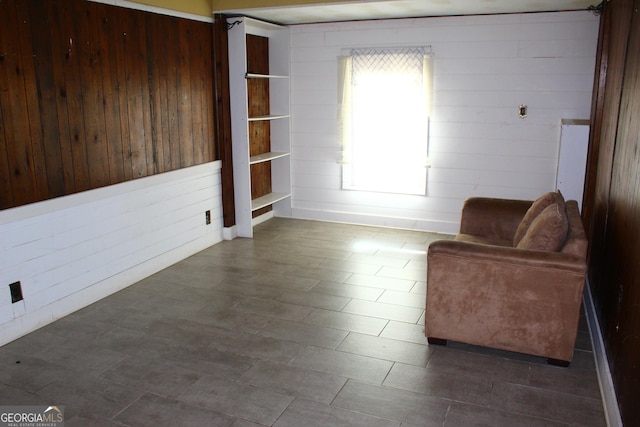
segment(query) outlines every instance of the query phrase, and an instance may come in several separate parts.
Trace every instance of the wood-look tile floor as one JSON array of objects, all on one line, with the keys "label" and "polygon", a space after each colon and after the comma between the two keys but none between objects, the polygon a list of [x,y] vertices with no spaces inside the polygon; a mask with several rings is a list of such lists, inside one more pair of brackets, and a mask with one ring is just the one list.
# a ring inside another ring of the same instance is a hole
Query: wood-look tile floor
[{"label": "wood-look tile floor", "polygon": [[573,362],[569,368],[551,367],[541,358],[452,343],[445,347],[428,346],[423,333],[427,244],[441,236],[427,233],[277,218],[255,227],[255,239],[237,239],[220,243],[99,302],[0,348],[0,405],[64,404],[67,426],[490,426],[606,426],[586,322],[582,322]]}]

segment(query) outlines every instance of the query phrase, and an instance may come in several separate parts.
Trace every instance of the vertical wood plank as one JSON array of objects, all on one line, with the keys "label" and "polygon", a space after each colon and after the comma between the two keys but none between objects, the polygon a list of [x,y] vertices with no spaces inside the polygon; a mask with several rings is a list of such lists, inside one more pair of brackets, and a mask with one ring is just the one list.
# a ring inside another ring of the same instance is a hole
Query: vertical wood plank
[{"label": "vertical wood plank", "polygon": [[179,53],[177,94],[178,92],[178,121],[180,140],[180,166],[187,167],[191,165],[193,161],[193,137],[192,122],[190,114],[191,106],[191,84],[189,68],[190,48],[190,32],[185,22],[180,20],[178,27]]},{"label": "vertical wood plank", "polygon": [[170,157],[169,144],[165,137],[168,129],[168,123],[166,101],[167,82],[166,61],[163,52],[167,35],[163,28],[163,20],[154,15],[149,15],[146,20],[148,61],[149,91],[151,118],[151,136],[154,162],[159,172],[170,170]]},{"label": "vertical wood plank", "polygon": [[77,43],[80,65],[79,70],[83,104],[83,120],[85,127],[85,138],[88,157],[90,161],[89,179],[91,188],[96,188],[104,186],[110,183],[106,135],[106,127],[104,111],[103,72],[104,65],[102,56],[104,52],[99,44],[99,35],[100,27],[96,28],[96,15],[97,11],[93,4],[87,2],[80,7],[76,16],[76,20],[80,34]]},{"label": "vertical wood plank", "polygon": [[146,27],[148,17],[152,15],[150,13],[139,14],[141,27],[136,33],[137,50],[139,53],[139,66],[138,71],[140,80],[142,115],[143,119],[140,123],[143,129],[142,135],[143,139],[140,144],[146,164],[146,172],[141,176],[147,176],[155,174],[159,172],[158,167],[154,153],[153,142],[151,134],[151,112],[150,105],[151,105],[150,94],[148,68],[148,63],[150,60],[147,48]]},{"label": "vertical wood plank", "polygon": [[207,110],[203,111],[203,98],[205,98],[202,71],[204,66],[203,59],[204,53],[201,46],[203,46],[197,26],[192,26],[189,61],[190,65],[191,95],[192,136],[194,151],[193,160],[195,165],[205,161],[206,147],[204,135],[204,129],[206,117],[205,114]]},{"label": "vertical wood plank", "polygon": [[214,122],[216,147],[217,151],[216,156],[222,163],[221,175],[223,220],[224,227],[233,227],[236,223],[233,178],[233,165],[231,139],[231,123],[229,81],[228,35],[226,27],[226,16],[221,14],[215,14],[213,26],[213,72],[215,97],[214,102]]},{"label": "vertical wood plank", "polygon": [[[15,83],[10,79],[12,75],[11,69],[15,67],[15,41],[11,42],[8,36],[3,33],[0,39],[0,184],[2,184],[0,198],[0,209],[6,209],[19,202],[14,197],[14,192],[18,190],[15,184],[15,166],[12,161],[11,147],[15,134],[11,117],[9,90]],[[15,11],[12,4],[6,3],[0,5],[0,29],[4,28],[6,32],[12,31],[15,24]]]},{"label": "vertical wood plank", "polygon": [[[175,99],[175,69],[167,59],[166,52],[167,48],[171,45],[172,36],[164,30],[164,22],[160,19],[156,19],[154,32],[154,60],[158,61],[158,65],[159,101],[158,105],[160,118],[159,117],[160,128],[159,132],[161,139],[160,146],[155,148],[162,151],[162,156],[161,167],[163,171],[168,171],[174,169],[174,165],[172,162],[172,153],[171,136],[172,128],[171,115],[172,107],[175,103],[171,104],[170,99]],[[174,69],[173,73],[170,71]]]},{"label": "vertical wood plank", "polygon": [[600,144],[600,138],[596,136],[602,131],[603,107],[605,96],[605,92],[607,73],[607,68],[604,60],[608,55],[608,36],[610,23],[605,12],[600,15],[598,42],[596,52],[596,63],[593,86],[590,119],[590,127],[584,190],[582,208],[581,212],[583,219],[585,229],[588,235],[591,234],[594,226],[593,219],[593,212],[595,208],[595,202],[594,198],[597,179],[597,160],[599,156]]},{"label": "vertical wood plank", "polygon": [[25,75],[25,70],[23,66],[23,52],[20,45],[20,30],[18,22],[27,20],[27,16],[19,16],[18,11],[14,2],[5,2],[2,6],[2,13],[0,13],[0,28],[4,29],[0,42],[0,52],[3,58],[0,64],[0,105],[2,106],[6,139],[6,155],[10,170],[10,182],[12,189],[12,198],[16,204],[21,205],[37,200],[37,192],[31,168],[33,161],[31,150],[31,138],[28,120],[28,108],[26,100]]},{"label": "vertical wood plank", "polygon": [[68,114],[66,118],[69,124],[69,130],[71,138],[71,149],[73,165],[73,174],[75,191],[83,191],[91,188],[89,168],[89,160],[85,135],[84,106],[80,76],[80,61],[81,51],[79,47],[80,39],[78,30],[75,25],[77,8],[75,2],[60,1],[58,5],[60,28],[62,32],[60,39],[61,51],[65,52],[62,64],[62,71],[65,76],[64,82],[65,86],[60,88],[60,96],[65,99],[60,101],[66,104]]},{"label": "vertical wood plank", "polygon": [[119,130],[121,142],[122,160],[122,172],[124,181],[130,180],[134,178],[134,168],[132,160],[132,155],[129,107],[129,95],[128,91],[130,74],[128,70],[128,62],[127,57],[130,51],[128,44],[129,31],[132,26],[132,14],[119,12],[116,16],[115,12],[110,28],[114,29],[110,39],[112,44],[110,51],[113,58],[112,64],[116,69],[112,70],[115,74],[115,80],[117,87],[117,100],[113,100],[118,103],[120,129]]},{"label": "vertical wood plank", "polygon": [[142,78],[146,75],[146,59],[140,45],[145,36],[144,25],[144,17],[139,14],[131,14],[123,35],[126,66],[126,79],[128,114],[128,128],[129,132],[128,139],[130,148],[132,173],[134,179],[147,175],[148,170],[145,141],[144,110],[144,98],[145,85]]},{"label": "vertical wood plank", "polygon": [[[180,61],[180,45],[179,38],[173,34],[165,40],[167,48],[166,54],[168,62],[167,73],[167,93],[169,141],[169,147],[171,166],[173,170],[181,167],[180,126],[178,108],[179,110],[179,97],[178,87],[180,69],[179,65]],[[176,21],[173,28],[178,25]]]},{"label": "vertical wood plank", "polygon": [[218,159],[216,147],[217,142],[215,138],[215,124],[214,117],[215,113],[214,106],[214,90],[213,43],[211,25],[199,25],[200,31],[198,38],[202,44],[202,48],[201,55],[203,60],[201,72],[201,76],[203,87],[202,108],[206,115],[205,126],[203,130],[203,138],[205,138],[204,157],[204,162],[210,162]]},{"label": "vertical wood plank", "polygon": [[75,103],[69,98],[66,69],[72,50],[70,41],[73,40],[73,31],[65,28],[62,23],[60,14],[64,10],[61,4],[62,0],[55,0],[46,3],[50,26],[49,29],[52,57],[53,95],[56,103],[58,140],[60,145],[60,152],[62,172],[64,181],[64,194],[71,194],[77,191],[74,158],[72,144],[72,134],[70,124],[70,109]]},{"label": "vertical wood plank", "polygon": [[[30,121],[32,128],[32,145],[41,145],[44,156],[43,163],[40,168],[44,169],[47,190],[38,198],[51,197],[57,197],[65,194],[65,181],[58,124],[58,116],[53,68],[53,58],[51,44],[51,34],[42,28],[51,28],[50,16],[47,9],[40,2],[32,0],[22,4],[28,6],[29,18],[33,51],[34,74],[37,85],[37,110],[32,112],[30,107],[30,115],[37,114],[39,120],[35,120],[30,117]],[[35,128],[40,121],[40,129]]]},{"label": "vertical wood plank", "polygon": [[109,12],[108,6],[99,3],[94,6],[96,10],[93,23],[98,31],[98,44],[101,54],[103,69],[102,77],[103,87],[103,112],[105,119],[105,137],[107,156],[107,162],[110,180],[110,184],[121,182],[125,179],[120,115],[119,94],[119,78],[117,70],[115,50],[110,47],[117,41],[114,32],[114,22],[118,17],[111,17],[117,14]]},{"label": "vertical wood plank", "polygon": [[29,166],[33,183],[34,193],[32,194],[33,200],[41,200],[48,197],[48,191],[46,167],[46,157],[42,132],[42,119],[40,115],[38,84],[34,63],[35,53],[33,41],[31,37],[31,26],[35,24],[29,16],[28,1],[17,2],[18,15],[20,19],[18,23],[23,72],[24,82],[24,93],[28,115],[23,117],[22,120],[27,120],[30,138],[29,142],[31,157]]},{"label": "vertical wood plank", "polygon": [[[7,154],[7,144],[6,133],[4,123],[3,109],[0,107],[0,187],[3,191],[0,191],[0,209],[5,209],[14,206],[13,195],[13,190],[11,184],[10,169]],[[0,63],[2,62],[4,57],[0,47]],[[2,84],[0,81],[0,92],[2,89]],[[3,66],[0,64],[0,70]]]}]

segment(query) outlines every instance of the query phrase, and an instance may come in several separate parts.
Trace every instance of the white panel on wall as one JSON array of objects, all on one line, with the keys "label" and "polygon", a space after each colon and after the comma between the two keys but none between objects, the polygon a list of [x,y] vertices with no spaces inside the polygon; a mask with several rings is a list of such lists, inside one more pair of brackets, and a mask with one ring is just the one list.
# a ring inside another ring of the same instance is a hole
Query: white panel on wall
[{"label": "white panel on wall", "polygon": [[576,200],[580,208],[582,208],[582,202],[588,151],[589,129],[589,120],[563,119],[561,122],[561,132],[559,154],[557,170],[556,188],[560,190],[566,200]]},{"label": "white panel on wall", "polygon": [[[298,25],[290,27],[291,58],[292,166],[292,214],[296,217],[410,228],[453,233],[457,232],[462,203],[467,197],[480,196],[533,199],[555,187],[560,121],[564,117],[589,117],[599,18],[586,11],[572,12],[427,18]],[[430,45],[434,55],[434,110],[431,122],[429,183],[427,196],[408,196],[342,191],[340,187],[340,165],[336,162],[338,149],[337,108],[337,58],[351,47]],[[528,116],[524,120],[517,117],[520,104],[528,105]]]},{"label": "white panel on wall", "polygon": [[[0,211],[0,301],[0,346],[10,341],[107,296],[222,240],[222,215],[220,165],[218,161],[16,208]],[[12,305],[9,290],[3,287],[21,281],[24,300]],[[206,225],[204,213],[211,210],[211,224]]]}]

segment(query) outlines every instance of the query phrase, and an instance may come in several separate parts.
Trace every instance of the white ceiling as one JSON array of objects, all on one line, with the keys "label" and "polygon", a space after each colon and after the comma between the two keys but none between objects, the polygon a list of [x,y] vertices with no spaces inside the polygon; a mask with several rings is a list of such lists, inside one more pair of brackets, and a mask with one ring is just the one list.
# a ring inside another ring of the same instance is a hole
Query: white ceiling
[{"label": "white ceiling", "polygon": [[244,15],[272,22],[283,24],[296,24],[322,22],[415,17],[461,15],[516,13],[560,11],[569,10],[585,10],[591,5],[595,6],[601,1],[597,0],[390,0],[362,0],[342,3],[325,3],[310,5],[224,10],[220,13]]}]

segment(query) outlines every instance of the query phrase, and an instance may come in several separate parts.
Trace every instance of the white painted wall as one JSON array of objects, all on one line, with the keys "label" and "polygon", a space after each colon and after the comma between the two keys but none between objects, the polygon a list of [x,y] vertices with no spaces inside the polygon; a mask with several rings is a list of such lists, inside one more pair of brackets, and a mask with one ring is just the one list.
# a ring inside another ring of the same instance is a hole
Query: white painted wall
[{"label": "white painted wall", "polygon": [[[0,211],[0,346],[8,342],[109,295],[222,240],[222,210],[219,160],[218,161],[21,207]],[[12,305],[8,284],[21,280],[24,300]],[[205,210],[211,210],[212,224],[205,225]]]},{"label": "white painted wall", "polygon": [[[408,228],[453,233],[457,232],[462,202],[470,196],[483,196],[530,199],[554,189],[561,118],[589,118],[599,18],[585,11],[574,12],[431,18],[301,25],[291,27],[292,203],[294,217]],[[430,157],[428,196],[390,195],[339,190],[341,167],[337,163],[337,58],[345,48],[417,45],[430,45],[435,56],[434,113],[431,122]],[[528,118],[518,119],[518,107],[521,103],[528,105]]]}]

